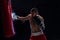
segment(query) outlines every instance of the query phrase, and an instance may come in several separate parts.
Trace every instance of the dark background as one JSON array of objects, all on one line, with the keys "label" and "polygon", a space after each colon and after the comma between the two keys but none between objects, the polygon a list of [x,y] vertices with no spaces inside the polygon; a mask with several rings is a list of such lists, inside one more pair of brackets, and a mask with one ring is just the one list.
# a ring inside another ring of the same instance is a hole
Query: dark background
[{"label": "dark background", "polygon": [[[38,8],[39,12],[40,15],[44,17],[45,21],[46,30],[43,32],[46,34],[47,40],[60,40],[60,5],[58,0],[54,1],[56,0],[52,1],[44,0],[12,0],[12,7],[15,13],[20,16],[25,16],[29,14],[30,9],[34,7]],[[24,23],[20,22],[22,21],[16,20],[14,22],[15,29],[17,33],[13,38],[9,38],[8,40],[13,40],[26,39],[27,40],[27,36],[29,36],[30,34],[29,30],[30,32],[29,28],[30,30],[29,26],[29,22],[27,21]],[[3,39],[2,35],[1,36],[2,40]],[[0,34],[3,34],[1,33],[0,33]],[[21,30],[22,30],[22,31],[21,32]],[[1,32],[3,31],[0,31]],[[28,34],[29,35],[27,35],[27,34]]]}]

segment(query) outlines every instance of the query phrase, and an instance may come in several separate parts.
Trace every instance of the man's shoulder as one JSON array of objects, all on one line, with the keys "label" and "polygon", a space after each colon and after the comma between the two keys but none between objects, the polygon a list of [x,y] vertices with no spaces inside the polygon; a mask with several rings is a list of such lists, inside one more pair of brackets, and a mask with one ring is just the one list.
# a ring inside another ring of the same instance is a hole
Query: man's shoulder
[{"label": "man's shoulder", "polygon": [[31,16],[31,14],[28,14],[28,16]]},{"label": "man's shoulder", "polygon": [[39,16],[37,17],[42,19],[44,18],[40,15],[36,15]]}]

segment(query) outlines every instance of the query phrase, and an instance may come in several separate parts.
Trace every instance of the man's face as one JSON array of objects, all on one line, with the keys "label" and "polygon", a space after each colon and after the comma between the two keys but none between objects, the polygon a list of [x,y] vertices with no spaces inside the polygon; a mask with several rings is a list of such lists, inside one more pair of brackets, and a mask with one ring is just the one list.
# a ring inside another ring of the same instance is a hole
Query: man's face
[{"label": "man's face", "polygon": [[33,12],[31,13],[33,17],[37,15],[39,13],[37,12]]}]

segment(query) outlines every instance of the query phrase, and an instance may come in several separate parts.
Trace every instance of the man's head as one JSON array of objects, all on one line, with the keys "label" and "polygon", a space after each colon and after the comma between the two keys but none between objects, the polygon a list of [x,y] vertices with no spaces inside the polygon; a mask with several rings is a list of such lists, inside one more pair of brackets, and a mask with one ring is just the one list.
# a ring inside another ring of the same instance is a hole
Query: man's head
[{"label": "man's head", "polygon": [[38,9],[36,8],[32,8],[30,12],[32,15],[32,16],[36,16],[38,13]]}]

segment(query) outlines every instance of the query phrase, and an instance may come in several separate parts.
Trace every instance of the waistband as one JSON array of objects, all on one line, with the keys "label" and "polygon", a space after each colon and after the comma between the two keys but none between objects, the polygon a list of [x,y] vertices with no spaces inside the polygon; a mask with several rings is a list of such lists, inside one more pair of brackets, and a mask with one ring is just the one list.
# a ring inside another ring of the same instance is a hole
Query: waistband
[{"label": "waistband", "polygon": [[37,32],[35,33],[31,33],[31,36],[36,36],[44,34],[43,32]]}]

